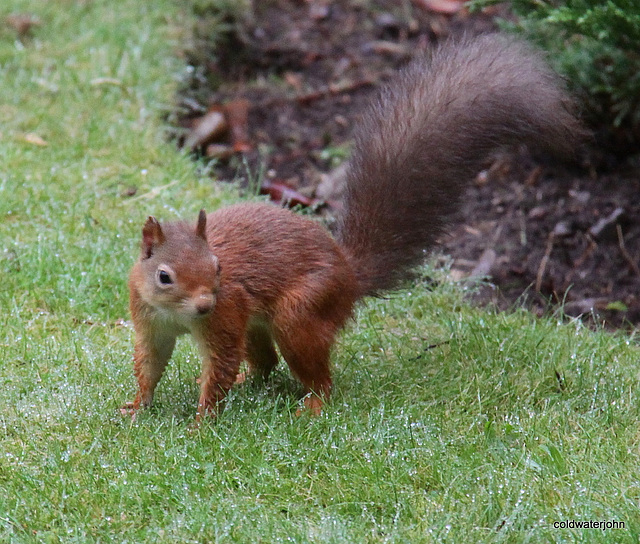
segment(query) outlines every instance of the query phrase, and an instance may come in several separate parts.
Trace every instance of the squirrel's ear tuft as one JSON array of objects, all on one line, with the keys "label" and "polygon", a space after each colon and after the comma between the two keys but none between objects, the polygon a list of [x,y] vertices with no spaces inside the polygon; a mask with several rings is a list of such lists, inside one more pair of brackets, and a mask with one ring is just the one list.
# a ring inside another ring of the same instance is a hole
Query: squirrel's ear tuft
[{"label": "squirrel's ear tuft", "polygon": [[199,213],[196,228],[196,235],[200,237],[206,241],[206,213],[202,208]]},{"label": "squirrel's ear tuft", "polygon": [[144,258],[150,258],[153,253],[154,249],[164,243],[165,237],[161,227],[158,221],[154,217],[150,216],[145,223],[142,232],[142,251]]}]

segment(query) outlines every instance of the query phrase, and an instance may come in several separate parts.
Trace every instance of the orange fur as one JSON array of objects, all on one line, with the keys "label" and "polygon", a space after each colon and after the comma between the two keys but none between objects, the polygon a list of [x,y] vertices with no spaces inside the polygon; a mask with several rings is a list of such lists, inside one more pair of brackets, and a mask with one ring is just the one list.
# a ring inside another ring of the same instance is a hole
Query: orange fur
[{"label": "orange fur", "polygon": [[[324,228],[287,210],[260,204],[241,204],[220,210],[206,217],[206,246],[198,249],[198,256],[182,247],[180,259],[176,258],[176,243],[183,247],[190,237],[195,245],[200,241],[192,226],[180,223],[157,226],[159,242],[150,252],[144,241],[140,260],[133,267],[130,280],[130,306],[136,333],[134,373],[138,380],[139,390],[135,400],[124,408],[134,411],[151,403],[154,390],[170,357],[177,335],[184,333],[192,333],[203,357],[198,415],[216,411],[218,404],[235,382],[244,379],[239,373],[241,361],[248,360],[250,372],[266,378],[277,363],[274,340],[292,372],[311,394],[304,402],[314,413],[320,410],[322,397],[327,397],[331,391],[330,354],[335,336],[350,316],[358,296],[354,274],[341,249]],[[198,314],[191,298],[202,296],[203,284],[215,298],[215,305],[205,314]],[[158,283],[158,267],[169,266],[175,277],[174,284],[167,287],[148,285]],[[194,258],[212,262],[214,256],[220,266],[207,271],[194,271]],[[170,301],[166,307],[159,300],[158,292]]]}]

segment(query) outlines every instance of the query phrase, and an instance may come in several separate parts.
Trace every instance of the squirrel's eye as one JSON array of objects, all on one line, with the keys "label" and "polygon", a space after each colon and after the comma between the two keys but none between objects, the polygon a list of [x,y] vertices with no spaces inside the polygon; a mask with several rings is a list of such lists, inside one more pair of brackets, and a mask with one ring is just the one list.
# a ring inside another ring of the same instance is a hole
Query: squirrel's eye
[{"label": "squirrel's eye", "polygon": [[173,281],[170,275],[166,271],[162,269],[158,271],[158,279],[161,284],[165,285],[169,285],[173,283]]}]

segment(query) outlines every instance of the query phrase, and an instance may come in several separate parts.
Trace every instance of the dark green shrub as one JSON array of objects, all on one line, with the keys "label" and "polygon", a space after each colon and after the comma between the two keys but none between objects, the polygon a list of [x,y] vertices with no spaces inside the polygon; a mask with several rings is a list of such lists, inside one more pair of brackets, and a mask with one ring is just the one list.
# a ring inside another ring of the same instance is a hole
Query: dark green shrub
[{"label": "dark green shrub", "polygon": [[[601,143],[611,150],[622,155],[639,151],[640,142],[640,0],[512,0],[510,4],[513,11],[519,18],[516,23],[504,21],[502,26],[525,33],[527,37],[548,51],[550,61],[558,71],[567,77],[570,87],[584,103],[584,115],[594,128]],[[473,0],[472,5],[477,8],[498,2],[494,0]]]}]

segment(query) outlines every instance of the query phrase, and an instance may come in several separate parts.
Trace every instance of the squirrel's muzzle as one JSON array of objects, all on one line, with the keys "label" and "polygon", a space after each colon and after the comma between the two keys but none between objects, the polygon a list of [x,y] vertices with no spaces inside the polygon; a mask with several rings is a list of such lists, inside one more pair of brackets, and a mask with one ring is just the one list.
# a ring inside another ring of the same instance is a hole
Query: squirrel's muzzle
[{"label": "squirrel's muzzle", "polygon": [[215,303],[215,299],[214,295],[210,294],[200,294],[194,301],[194,309],[198,315],[203,316],[209,313],[213,308]]}]

